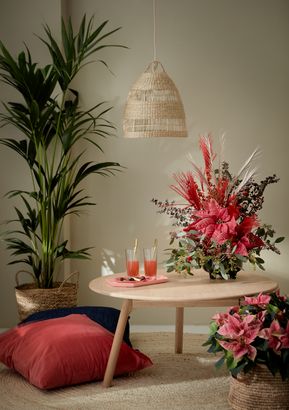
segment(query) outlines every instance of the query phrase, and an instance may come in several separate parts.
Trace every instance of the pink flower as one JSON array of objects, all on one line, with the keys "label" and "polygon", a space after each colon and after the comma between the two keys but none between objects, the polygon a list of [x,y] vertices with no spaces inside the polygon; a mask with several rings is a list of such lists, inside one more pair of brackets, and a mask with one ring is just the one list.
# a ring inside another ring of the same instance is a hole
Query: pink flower
[{"label": "pink flower", "polygon": [[280,300],[286,302],[287,301],[287,297],[285,296],[281,296],[280,294],[280,290],[278,290],[280,289],[276,290],[276,292],[275,292],[279,299]]},{"label": "pink flower", "polygon": [[205,238],[215,240],[219,244],[223,243],[234,235],[237,224],[234,215],[233,217],[229,211],[229,208],[224,208],[219,205],[215,199],[211,199],[204,204],[204,210],[202,210],[195,212],[195,216],[199,218],[183,230],[187,232],[191,230],[195,230],[205,235]]},{"label": "pink flower", "polygon": [[215,320],[218,325],[221,326],[228,322],[228,318],[234,313],[237,313],[239,310],[239,306],[230,306],[224,314],[223,312],[215,314],[212,318],[214,320]]},{"label": "pink flower", "polygon": [[241,342],[242,341],[234,341],[230,342],[224,341],[219,341],[220,344],[223,348],[232,352],[235,359],[241,359],[243,356],[248,355],[249,359],[253,361],[254,361],[256,357],[257,351],[255,347],[249,344],[247,346],[246,344]]},{"label": "pink flower", "polygon": [[217,325],[221,326],[227,322],[229,315],[229,313],[219,313],[215,314],[212,318],[217,324]]},{"label": "pink flower", "polygon": [[[258,336],[260,337],[268,340],[268,347],[271,348],[277,352],[281,350],[282,344],[282,335],[284,335],[284,329],[282,328],[277,320],[273,320],[269,328],[262,329],[260,332]],[[287,343],[286,339],[284,339],[285,343]]]},{"label": "pink flower", "polygon": [[280,340],[282,344],[282,348],[289,348],[289,322],[288,322],[285,330],[284,333],[280,338]]},{"label": "pink flower", "polygon": [[220,340],[219,343],[223,348],[232,352],[235,359],[239,359],[246,355],[252,360],[254,360],[256,356],[257,352],[256,348],[250,344],[256,339],[259,333],[262,322],[254,315],[248,315],[243,317],[236,313],[233,315],[229,315],[226,323],[219,328],[218,333],[222,336],[230,340]]},{"label": "pink flower", "polygon": [[229,315],[228,318],[227,323],[220,327],[218,331],[219,334],[225,337],[228,337],[233,339],[246,334],[246,337],[254,340],[259,331],[261,323],[254,315],[249,314],[243,317],[236,313],[233,315]]},{"label": "pink flower", "polygon": [[269,295],[263,294],[262,293],[259,293],[257,297],[244,297],[244,301],[241,303],[244,305],[257,305],[263,307],[270,303],[271,298]]}]

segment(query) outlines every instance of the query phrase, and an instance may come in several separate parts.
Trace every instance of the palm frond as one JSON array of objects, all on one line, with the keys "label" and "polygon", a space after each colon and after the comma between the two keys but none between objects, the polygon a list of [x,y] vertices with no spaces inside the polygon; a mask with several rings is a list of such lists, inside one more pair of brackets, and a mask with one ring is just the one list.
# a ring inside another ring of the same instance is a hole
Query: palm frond
[{"label": "palm frond", "polygon": [[253,161],[254,161],[260,158],[261,152],[259,148],[256,148],[245,162],[242,166],[237,173],[235,177],[236,180],[241,179],[242,179],[244,175],[252,165]]},{"label": "palm frond", "polygon": [[214,154],[212,147],[212,138],[210,134],[207,136],[203,136],[200,138],[200,142],[199,142],[202,153],[205,166],[205,173],[208,184],[210,184],[210,182],[213,176],[213,162],[215,158],[216,154]]}]

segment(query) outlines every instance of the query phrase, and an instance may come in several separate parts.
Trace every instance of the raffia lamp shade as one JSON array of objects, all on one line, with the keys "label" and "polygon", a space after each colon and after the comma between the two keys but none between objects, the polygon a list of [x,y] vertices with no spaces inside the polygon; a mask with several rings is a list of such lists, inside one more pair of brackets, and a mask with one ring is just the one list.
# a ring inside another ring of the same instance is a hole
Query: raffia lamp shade
[{"label": "raffia lamp shade", "polygon": [[186,137],[187,134],[184,108],[178,91],[174,83],[168,75],[159,61],[153,61],[141,75],[132,87],[128,95],[124,113],[123,126],[124,136],[129,138],[148,137]]}]

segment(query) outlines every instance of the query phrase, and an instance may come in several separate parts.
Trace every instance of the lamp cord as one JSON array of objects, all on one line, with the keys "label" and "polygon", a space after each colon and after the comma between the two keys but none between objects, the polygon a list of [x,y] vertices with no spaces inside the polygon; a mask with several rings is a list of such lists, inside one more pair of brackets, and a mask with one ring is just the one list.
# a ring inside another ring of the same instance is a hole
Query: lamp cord
[{"label": "lamp cord", "polygon": [[158,60],[157,59],[156,54],[156,0],[153,0],[153,43],[154,61]]}]

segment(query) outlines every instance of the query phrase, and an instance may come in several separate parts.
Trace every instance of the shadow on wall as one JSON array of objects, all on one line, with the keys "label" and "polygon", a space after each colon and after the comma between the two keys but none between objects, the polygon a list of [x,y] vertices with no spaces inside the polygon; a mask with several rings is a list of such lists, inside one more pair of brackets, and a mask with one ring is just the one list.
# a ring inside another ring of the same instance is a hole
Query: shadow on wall
[{"label": "shadow on wall", "polygon": [[123,256],[122,258],[120,254],[108,249],[103,249],[101,253],[101,276],[105,276],[116,273],[117,271],[117,266],[121,265],[123,261]]}]

